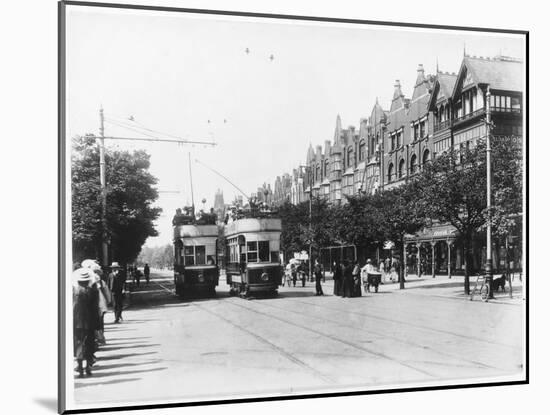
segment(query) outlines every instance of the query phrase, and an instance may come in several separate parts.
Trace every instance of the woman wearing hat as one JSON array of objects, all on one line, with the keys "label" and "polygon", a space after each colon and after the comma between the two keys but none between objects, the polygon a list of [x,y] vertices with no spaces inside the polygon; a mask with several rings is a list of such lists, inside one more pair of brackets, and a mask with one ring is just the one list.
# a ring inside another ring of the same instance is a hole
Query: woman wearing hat
[{"label": "woman wearing hat", "polygon": [[91,285],[94,278],[94,272],[88,268],[80,268],[73,272],[73,280],[77,281],[73,288],[73,335],[74,357],[77,359],[79,376],[83,376],[83,361],[86,361],[86,374],[91,375],[91,367],[93,364],[93,357],[95,350],[95,331],[98,327],[98,292],[96,288]]}]

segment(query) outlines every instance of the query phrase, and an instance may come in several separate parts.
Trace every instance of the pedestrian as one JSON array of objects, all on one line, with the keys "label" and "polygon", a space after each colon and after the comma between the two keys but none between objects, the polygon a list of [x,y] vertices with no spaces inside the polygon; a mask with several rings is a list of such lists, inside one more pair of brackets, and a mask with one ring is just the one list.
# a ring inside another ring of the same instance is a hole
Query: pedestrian
[{"label": "pedestrian", "polygon": [[123,320],[122,315],[123,302],[124,296],[125,276],[118,262],[113,262],[111,266],[111,272],[109,276],[109,287],[112,293],[113,299],[113,305],[115,317],[114,323],[118,323]]},{"label": "pedestrian", "polygon": [[136,265],[134,268],[134,274],[137,287],[140,287],[140,282],[142,273],[141,272],[137,267]]},{"label": "pedestrian", "polygon": [[351,264],[349,264],[348,260],[344,260],[343,275],[343,280],[342,297],[346,298],[347,297],[351,297],[353,286],[353,279],[352,272],[353,270]]},{"label": "pedestrian", "polygon": [[[381,272],[377,271],[375,267],[370,259],[367,259],[367,263],[366,264],[362,269],[362,276],[365,293],[370,292],[370,285],[369,276],[371,275],[375,276],[380,275],[381,278]],[[381,267],[382,269],[382,264]]]},{"label": "pedestrian", "polygon": [[385,273],[389,273],[390,271],[391,266],[391,262],[389,257],[387,257],[384,262],[384,269]]},{"label": "pedestrian", "polygon": [[291,266],[291,272],[293,287],[297,286],[296,285],[297,276],[297,272],[296,267],[294,263],[292,263]]},{"label": "pedestrian", "polygon": [[343,295],[342,294],[342,278],[343,278],[341,265],[340,265],[339,261],[338,261],[334,263],[333,269],[333,273],[334,287],[333,291],[334,295],[339,296]]},{"label": "pedestrian", "polygon": [[324,295],[321,284],[322,276],[322,268],[320,264],[316,258],[314,266],[314,271],[316,286],[316,294],[317,296],[322,295],[320,296]]},{"label": "pedestrian", "polygon": [[305,287],[306,277],[305,271],[304,270],[304,266],[302,262],[300,262],[297,267],[297,274],[302,283],[302,287]]},{"label": "pedestrian", "polygon": [[74,356],[77,362],[77,370],[81,378],[84,373],[83,362],[87,362],[85,370],[87,375],[92,375],[91,368],[94,362],[94,354],[96,349],[95,340],[95,331],[98,326],[98,292],[96,288],[91,285],[94,273],[90,268],[80,268],[73,272],[73,279],[77,282],[73,286],[73,345]]},{"label": "pedestrian", "polygon": [[355,297],[360,297],[361,295],[361,284],[360,273],[361,269],[359,265],[359,261],[357,260],[356,260],[353,267],[352,274],[353,281],[352,296]]},{"label": "pedestrian", "polygon": [[144,274],[147,286],[149,284],[150,276],[150,269],[148,263],[146,263],[144,267]]},{"label": "pedestrian", "polygon": [[108,312],[108,305],[111,301],[111,295],[107,284],[103,278],[103,272],[100,266],[96,260],[87,259],[82,262],[82,268],[88,268],[94,272],[93,276],[93,280],[90,284],[98,290],[98,326],[95,335],[97,343],[101,345],[106,345],[106,340],[104,334],[104,314]]}]

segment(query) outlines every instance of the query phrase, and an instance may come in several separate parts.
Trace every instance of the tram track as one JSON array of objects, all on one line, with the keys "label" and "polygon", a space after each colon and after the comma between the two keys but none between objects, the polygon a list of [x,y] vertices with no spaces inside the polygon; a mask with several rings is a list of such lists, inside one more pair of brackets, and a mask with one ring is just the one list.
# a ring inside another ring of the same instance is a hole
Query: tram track
[{"label": "tram track", "polygon": [[[194,306],[216,317],[243,332],[249,335],[261,343],[267,346],[281,355],[293,363],[329,384],[337,384],[338,382],[334,379],[319,371],[291,354],[282,348],[250,330],[218,313],[213,311],[206,307],[195,303],[190,303]],[[224,303],[234,304],[232,303],[234,302],[228,301]]]},{"label": "tram track", "polygon": [[481,339],[477,337],[461,334],[445,330],[435,328],[414,323],[409,321],[405,322],[374,314],[356,311],[344,310],[337,307],[332,307],[321,305],[320,304],[301,300],[291,299],[289,301],[320,307],[328,310],[351,314],[378,319],[379,320],[410,327],[414,327],[420,329],[461,338],[469,341],[473,341],[485,343],[495,346],[503,347],[515,350],[518,348],[512,345],[500,343],[488,340]]},{"label": "tram track", "polygon": [[[462,355],[458,355],[444,352],[432,347],[428,347],[420,344],[381,332],[372,330],[373,329],[366,330],[362,328],[343,323],[340,321],[330,319],[325,316],[321,317],[306,313],[302,310],[290,310],[290,311],[300,313],[308,318],[315,319],[320,321],[329,322],[338,326],[352,329],[357,331],[361,331],[393,340],[406,345],[416,347],[425,350],[429,350],[442,356],[458,359],[472,364],[478,367],[481,367],[489,369],[499,369],[499,368],[480,362],[472,360],[464,359]],[[274,305],[270,303],[263,303],[261,305],[284,311],[289,311],[289,310],[283,307]]]},{"label": "tram track", "polygon": [[435,378],[437,377],[437,375],[410,364],[391,357],[385,354],[352,342],[318,330],[281,318],[275,315],[266,313],[253,308],[247,307],[236,302],[230,302],[231,305],[271,318],[292,326],[311,332],[319,336],[327,338],[333,341],[341,343],[353,348],[369,354],[392,362],[430,377]]}]

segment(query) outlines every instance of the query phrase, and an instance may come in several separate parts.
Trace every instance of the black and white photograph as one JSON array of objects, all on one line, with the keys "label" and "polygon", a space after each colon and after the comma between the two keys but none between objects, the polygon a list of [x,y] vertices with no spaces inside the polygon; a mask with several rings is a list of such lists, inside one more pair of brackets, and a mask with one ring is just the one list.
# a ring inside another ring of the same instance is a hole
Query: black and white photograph
[{"label": "black and white photograph", "polygon": [[494,385],[516,385],[528,382],[528,133],[528,31],[515,29],[436,25],[335,18],[67,2],[59,2],[60,46],[60,282],[60,412],[221,402],[303,398]]}]

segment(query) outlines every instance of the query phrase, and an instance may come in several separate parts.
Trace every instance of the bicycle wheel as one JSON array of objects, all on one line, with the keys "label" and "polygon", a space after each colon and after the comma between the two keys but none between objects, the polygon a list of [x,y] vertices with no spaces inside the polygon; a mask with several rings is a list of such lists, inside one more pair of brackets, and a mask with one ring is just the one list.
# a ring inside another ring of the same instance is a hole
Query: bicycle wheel
[{"label": "bicycle wheel", "polygon": [[481,298],[484,302],[487,302],[489,297],[489,286],[488,284],[484,284],[481,288],[480,290],[480,294]]}]

